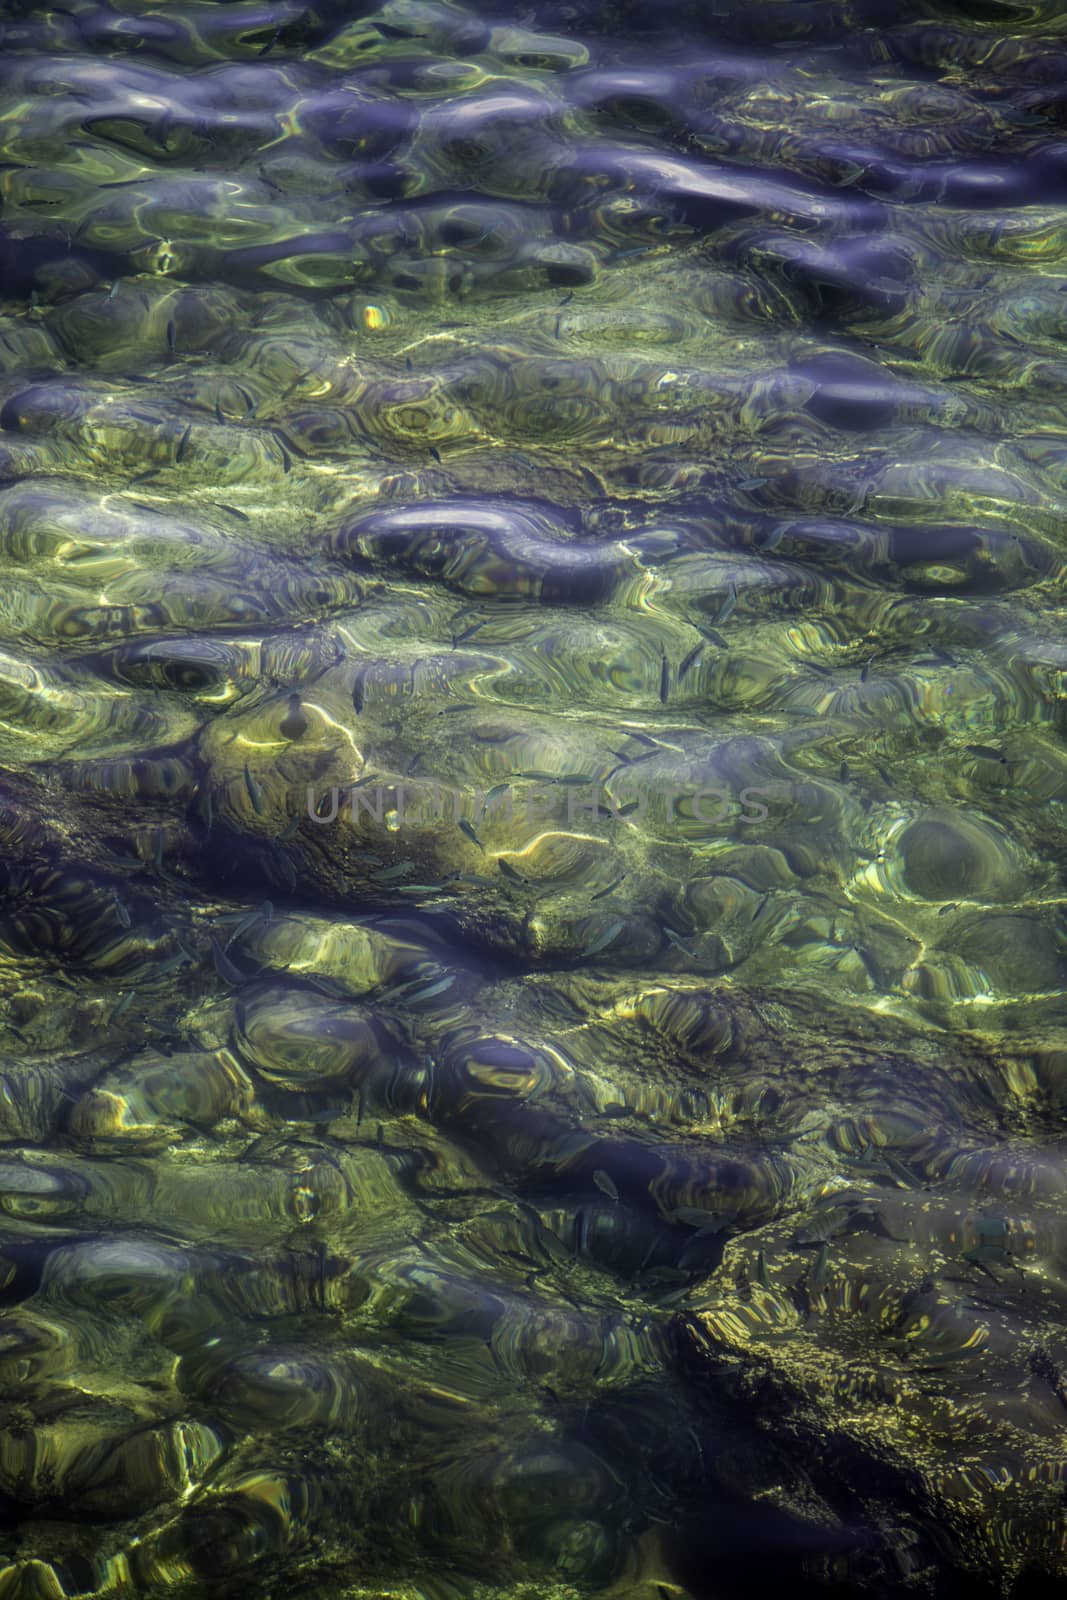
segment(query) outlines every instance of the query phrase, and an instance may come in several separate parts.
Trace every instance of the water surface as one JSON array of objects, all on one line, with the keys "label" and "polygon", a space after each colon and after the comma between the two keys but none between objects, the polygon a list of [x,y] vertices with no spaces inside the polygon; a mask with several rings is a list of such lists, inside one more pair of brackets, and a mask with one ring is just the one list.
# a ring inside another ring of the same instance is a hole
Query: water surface
[{"label": "water surface", "polygon": [[437,1],[34,5],[0,5],[0,1283],[0,1597],[283,1597],[287,1600],[731,1600],[773,1583],[792,1595],[1052,1595],[1067,1573],[1065,726],[1067,17],[1056,0],[545,4],[509,14]]}]

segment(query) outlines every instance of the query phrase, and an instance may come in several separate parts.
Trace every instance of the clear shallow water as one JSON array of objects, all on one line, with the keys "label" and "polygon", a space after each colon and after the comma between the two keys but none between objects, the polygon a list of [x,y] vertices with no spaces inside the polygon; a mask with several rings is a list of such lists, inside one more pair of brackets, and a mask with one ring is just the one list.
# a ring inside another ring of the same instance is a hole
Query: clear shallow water
[{"label": "clear shallow water", "polygon": [[383,6],[3,6],[0,72],[0,763],[0,1280],[2,1595],[716,1598],[775,1582],[798,1594],[1045,1594],[1064,1577],[1065,1254],[1064,600],[1067,25],[1058,4],[546,6],[518,17],[405,0]]}]

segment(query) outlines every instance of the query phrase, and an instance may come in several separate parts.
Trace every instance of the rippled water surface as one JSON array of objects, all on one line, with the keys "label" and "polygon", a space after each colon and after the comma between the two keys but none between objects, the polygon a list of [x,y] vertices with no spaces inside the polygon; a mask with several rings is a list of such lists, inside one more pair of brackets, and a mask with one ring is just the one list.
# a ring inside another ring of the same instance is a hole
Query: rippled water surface
[{"label": "rippled water surface", "polygon": [[356,1600],[729,1600],[756,1595],[1052,1596],[1067,1577],[1067,942],[1064,916],[1067,478],[1067,12],[1058,0],[564,0],[504,11],[441,0],[5,4],[0,29],[0,1595]]}]

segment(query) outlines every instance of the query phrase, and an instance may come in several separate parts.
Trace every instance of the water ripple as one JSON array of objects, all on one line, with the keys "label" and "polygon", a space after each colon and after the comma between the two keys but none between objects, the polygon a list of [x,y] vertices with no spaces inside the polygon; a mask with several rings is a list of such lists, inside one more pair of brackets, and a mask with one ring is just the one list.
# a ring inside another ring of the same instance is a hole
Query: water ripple
[{"label": "water ripple", "polygon": [[543,4],[519,18],[449,1],[27,6],[0,4],[0,1260],[2,1596],[393,1595],[399,1600],[703,1600],[785,1582],[801,1594],[1044,1594],[1064,1573],[1066,1015],[1064,517],[1063,11],[1057,0]]}]

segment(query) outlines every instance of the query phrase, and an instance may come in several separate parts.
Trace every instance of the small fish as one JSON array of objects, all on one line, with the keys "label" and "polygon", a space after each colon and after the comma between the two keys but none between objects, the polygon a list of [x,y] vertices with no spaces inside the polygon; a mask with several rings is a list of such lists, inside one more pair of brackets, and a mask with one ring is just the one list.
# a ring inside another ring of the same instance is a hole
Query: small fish
[{"label": "small fish", "polygon": [[188,441],[191,434],[191,423],[185,429],[178,444],[175,454],[175,462],[180,464],[184,457]]},{"label": "small fish", "polygon": [[132,1003],[135,993],[131,990],[127,990],[120,997],[109,1019],[113,1022],[119,1019],[126,1011]]},{"label": "small fish", "polygon": [[295,692],[289,695],[287,714],[280,725],[279,730],[284,738],[291,741],[298,741],[308,730],[308,721],[301,708],[301,699],[299,694]]},{"label": "small fish", "polygon": [[999,1281],[990,1269],[993,1264],[1017,1271],[1022,1278],[1022,1269],[1012,1254],[1001,1246],[995,1245],[978,1245],[964,1253],[963,1259],[978,1268],[995,1282]]},{"label": "small fish", "polygon": [[569,772],[555,775],[554,781],[557,785],[567,787],[579,787],[592,784],[594,780],[591,774]]},{"label": "small fish", "polygon": [[731,584],[726,598],[715,620],[720,624],[728,620],[733,613],[737,602],[736,588]]},{"label": "small fish", "polygon": [[156,478],[159,474],[159,468],[154,468],[148,470],[133,477],[129,481],[129,486],[133,486],[150,480]]},{"label": "small fish", "polygon": [[231,945],[261,918],[259,911],[253,911],[242,916],[230,934],[223,948],[228,951]]},{"label": "small fish", "polygon": [[181,967],[189,964],[189,957],[187,951],[179,950],[158,965],[154,971],[159,975],[167,975]]},{"label": "small fish", "polygon": [[331,997],[346,1000],[350,999],[349,991],[339,981],[323,975],[309,976],[307,980],[314,989]]},{"label": "small fish", "polygon": [[405,366],[407,371],[409,372],[413,370],[413,362],[411,357],[407,356],[405,359]]},{"label": "small fish", "polygon": [[724,637],[713,628],[705,626],[700,626],[699,630],[709,642],[711,642],[721,649],[725,649],[729,648],[727,642]]},{"label": "small fish", "polygon": [[954,902],[943,905],[936,914],[940,917],[950,914],[958,909],[958,903]]},{"label": "small fish", "polygon": [[557,1234],[542,1225],[537,1230],[537,1240],[550,1260],[561,1264],[570,1260],[570,1255]]},{"label": "small fish", "polygon": [[209,937],[215,966],[220,976],[226,982],[232,985],[238,985],[244,983],[244,976],[228,958],[214,933],[210,933]]},{"label": "small fish", "polygon": [[683,1206],[673,1209],[666,1213],[668,1220],[683,1222],[694,1227],[702,1228],[709,1221],[709,1213],[697,1207]]},{"label": "small fish", "polygon": [[294,837],[299,830],[302,820],[299,815],[294,815],[287,824],[284,830],[277,837],[277,842],[285,842]]},{"label": "small fish", "polygon": [[590,896],[590,903],[610,895],[625,879],[626,875],[624,873],[603,889]]},{"label": "small fish", "polygon": [[410,874],[414,869],[414,862],[406,861],[394,865],[372,876],[371,881],[375,883],[382,884],[393,882]]},{"label": "small fish", "polygon": [[668,658],[664,654],[661,660],[661,667],[659,691],[659,697],[662,704],[666,704],[668,699],[670,682],[670,671]]},{"label": "small fish", "polygon": [[458,826],[463,834],[481,850],[484,855],[485,848],[478,836],[472,824],[466,819],[460,818],[458,821]]},{"label": "small fish", "polygon": [[499,869],[504,876],[516,883],[525,884],[527,880],[509,863],[501,857],[497,859]]},{"label": "small fish", "polygon": [[437,447],[431,444],[429,447],[429,452],[432,457],[438,464],[442,464],[442,457]]},{"label": "small fish", "polygon": [[625,926],[624,920],[615,921],[603,932],[591,941],[580,953],[583,959],[598,954],[613,943]]},{"label": "small fish", "polygon": [[623,819],[631,815],[639,809],[641,801],[636,798],[627,802],[619,808],[616,814],[619,819]]},{"label": "small fish", "polygon": [[982,1347],[961,1347],[955,1349],[927,1354],[922,1363],[915,1366],[913,1370],[917,1372],[927,1372],[937,1370],[949,1364],[962,1360],[973,1359],[982,1353]]},{"label": "small fish", "polygon": [[661,1241],[658,1236],[654,1236],[650,1244],[637,1268],[638,1273],[643,1273],[651,1261]]},{"label": "small fish", "polygon": [[608,1173],[602,1169],[596,1169],[593,1174],[593,1180],[600,1191],[613,1201],[618,1202],[620,1198],[618,1188]]},{"label": "small fish", "polygon": [[696,645],[685,657],[679,667],[678,672],[679,681],[683,678],[703,653],[705,647],[703,642]]},{"label": "small fish", "polygon": [[172,353],[176,353],[176,325],[173,319],[167,322],[166,334],[168,350]]},{"label": "small fish", "polygon": [[676,932],[663,924],[663,931],[670,943],[691,959],[696,959],[696,955]]},{"label": "small fish", "polygon": [[757,1281],[762,1287],[770,1288],[770,1278],[768,1273],[765,1255],[763,1249],[757,1253],[756,1274]]},{"label": "small fish", "polygon": [[976,744],[965,746],[966,752],[984,759],[994,760],[1000,763],[1006,763],[1006,759],[1000,751],[990,746]]},{"label": "small fish", "polygon": [[574,291],[572,290],[565,295],[559,303],[561,308],[569,304],[574,299]]},{"label": "small fish", "polygon": [[484,798],[479,814],[479,822],[484,818],[491,803],[509,790],[511,786],[505,782],[493,786]]},{"label": "small fish", "polygon": [[850,770],[846,760],[842,760],[839,771],[839,781],[843,784],[848,783],[850,778]]},{"label": "small fish", "polygon": [[118,290],[120,280],[116,278],[112,283],[106,297],[108,301],[112,300],[115,296]]},{"label": "small fish", "polygon": [[786,530],[784,525],[778,525],[765,534],[759,542],[758,547],[761,551],[772,551],[778,548],[784,536]]},{"label": "small fish", "polygon": [[826,1282],[829,1253],[829,1245],[825,1241],[820,1244],[809,1278],[809,1287],[818,1290],[823,1288]]},{"label": "small fish", "polygon": [[707,1216],[703,1224],[697,1228],[695,1238],[699,1240],[723,1232],[732,1226],[737,1220],[737,1212],[727,1212],[720,1215]]},{"label": "small fish", "polygon": [[244,779],[246,788],[254,810],[261,817],[264,813],[264,806],[262,793],[247,763],[244,764]]},{"label": "small fish", "polygon": [[456,974],[452,973],[438,980],[429,986],[406,996],[406,1004],[419,1003],[434,998],[454,985],[456,981]]},{"label": "small fish", "polygon": [[251,520],[248,515],[234,507],[224,503],[219,503],[221,509],[241,521],[246,523]]},{"label": "small fish", "polygon": [[365,704],[365,682],[368,669],[364,667],[358,670],[354,681],[352,695],[354,708],[357,714],[361,714]]},{"label": "small fish", "polygon": [[131,928],[132,920],[124,903],[115,894],[114,899],[115,911],[121,927],[125,929]]},{"label": "small fish", "polygon": [[521,771],[516,774],[519,778],[526,780],[551,783],[561,786],[575,787],[589,784],[593,781],[591,775],[572,773],[557,774],[546,770],[531,769]]},{"label": "small fish", "polygon": [[861,684],[867,682],[872,661],[868,660],[861,669],[859,676]]},{"label": "small fish", "polygon": [[291,458],[284,444],[279,439],[277,440],[282,459],[283,472],[287,474],[291,471],[292,463]]},{"label": "small fish", "polygon": [[667,1308],[681,1304],[688,1300],[692,1290],[693,1281],[692,1274],[680,1268],[676,1269],[662,1268],[659,1273],[660,1278],[666,1281],[675,1281],[675,1273],[681,1281],[681,1287],[659,1297],[658,1304],[662,1307]]},{"label": "small fish", "polygon": [[964,1253],[964,1259],[977,1263],[985,1261],[992,1261],[1001,1265],[1009,1265],[1014,1263],[1014,1258],[1010,1252],[1001,1245],[989,1244],[979,1244]]},{"label": "small fish", "polygon": [[882,1150],[881,1155],[883,1163],[898,1182],[906,1187],[914,1189],[919,1186],[919,1182],[914,1173],[901,1161],[888,1150]]}]

